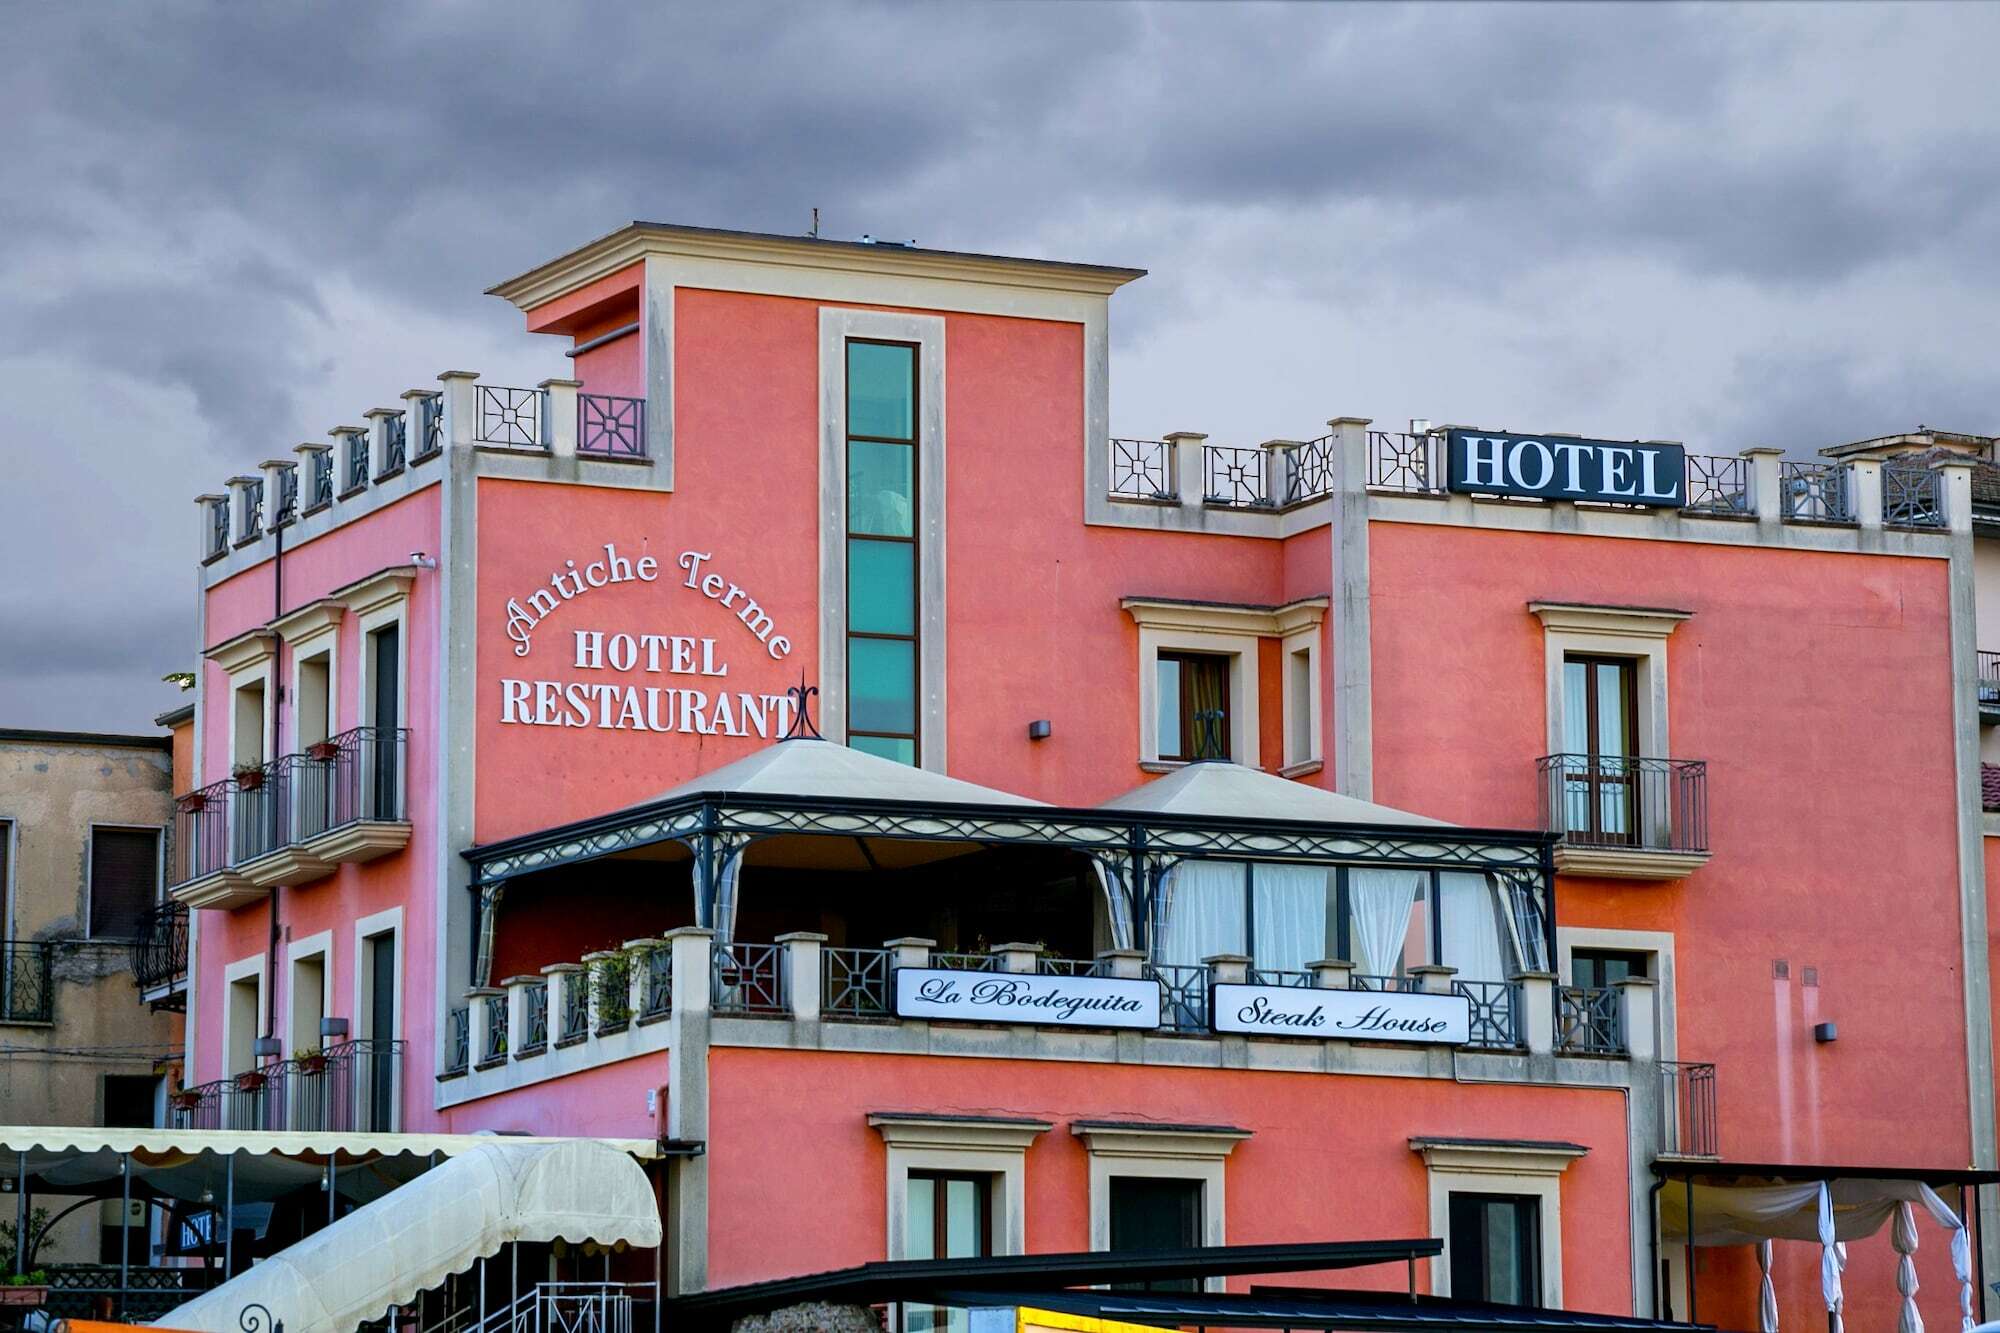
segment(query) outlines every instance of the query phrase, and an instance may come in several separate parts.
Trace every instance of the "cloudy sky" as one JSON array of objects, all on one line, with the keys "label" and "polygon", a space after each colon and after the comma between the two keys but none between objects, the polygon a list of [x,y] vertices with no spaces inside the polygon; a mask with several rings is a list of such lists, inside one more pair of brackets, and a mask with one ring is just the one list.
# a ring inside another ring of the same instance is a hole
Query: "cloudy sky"
[{"label": "cloudy sky", "polygon": [[818,205],[826,233],[1150,268],[1113,306],[1113,430],[1124,435],[1201,429],[1222,443],[1308,435],[1333,414],[1681,440],[1706,453],[1772,443],[1797,451],[1919,424],[2000,431],[1994,348],[2000,286],[2000,99],[1991,77],[2000,6],[1364,7],[1178,5],[804,6],[42,4],[18,0],[0,11],[0,41],[17,54],[0,78],[6,185],[0,203],[0,725],[139,730],[177,698],[157,677],[194,662],[194,494],[458,366],[528,384],[567,365],[483,287],[634,218],[796,233]]}]

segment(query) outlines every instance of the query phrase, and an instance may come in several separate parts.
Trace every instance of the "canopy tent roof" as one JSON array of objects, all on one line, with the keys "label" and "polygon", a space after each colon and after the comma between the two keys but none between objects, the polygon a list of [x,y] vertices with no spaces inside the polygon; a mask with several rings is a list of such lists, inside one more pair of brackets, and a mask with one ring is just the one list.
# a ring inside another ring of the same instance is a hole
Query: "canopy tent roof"
[{"label": "canopy tent roof", "polygon": [[752,795],[905,801],[934,805],[1043,805],[1040,801],[953,778],[820,739],[793,738],[780,741],[630,807],[636,809],[698,795]]},{"label": "canopy tent roof", "polygon": [[1251,818],[1364,825],[1378,827],[1450,827],[1442,821],[1358,799],[1226,761],[1208,760],[1189,764],[1167,775],[1147,782],[1101,804],[1100,809],[1227,818]]},{"label": "canopy tent roof", "polygon": [[1745,1245],[1780,1239],[1819,1241],[1818,1190],[1823,1182],[1830,1190],[1836,1239],[1845,1242],[1872,1236],[1889,1221],[1899,1202],[1921,1203],[1923,1186],[1936,1190],[2000,1182],[2000,1172],[1954,1169],[1735,1163],[1663,1160],[1654,1164],[1655,1173],[1669,1183],[1660,1193],[1661,1235],[1668,1242],[1701,1246]]},{"label": "canopy tent roof", "polygon": [[348,1333],[515,1241],[657,1246],[662,1233],[651,1184],[629,1153],[589,1140],[525,1142],[489,1140],[415,1179],[390,1198],[378,1199],[171,1312],[172,1327],[202,1333],[239,1333],[242,1310],[259,1304],[289,1333]]},{"label": "canopy tent roof", "polygon": [[1208,1293],[1071,1290],[1011,1296],[996,1293],[945,1292],[941,1304],[978,1308],[1015,1303],[1070,1315],[1164,1328],[1271,1328],[1305,1330],[1454,1330],[1458,1333],[1536,1333],[1540,1331],[1575,1330],[1579,1333],[1686,1333],[1715,1326],[1661,1321],[1644,1318],[1371,1291],[1297,1288],[1267,1289],[1253,1286],[1249,1293]]}]

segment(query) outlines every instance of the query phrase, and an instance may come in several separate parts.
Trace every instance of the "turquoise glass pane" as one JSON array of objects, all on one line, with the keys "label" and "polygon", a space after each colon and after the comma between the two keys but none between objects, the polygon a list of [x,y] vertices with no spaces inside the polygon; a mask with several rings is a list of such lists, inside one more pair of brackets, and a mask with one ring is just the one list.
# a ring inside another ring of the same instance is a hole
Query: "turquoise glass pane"
[{"label": "turquoise glass pane", "polygon": [[853,533],[909,537],[913,535],[912,518],[914,507],[913,446],[854,441],[848,445],[848,529]]},{"label": "turquoise glass pane", "polygon": [[907,641],[850,638],[848,645],[849,726],[852,730],[876,732],[909,733],[915,732],[914,643]]},{"label": "turquoise glass pane", "polygon": [[914,347],[852,342],[848,346],[848,434],[911,440],[914,436]]},{"label": "turquoise glass pane", "polygon": [[853,539],[848,542],[848,616],[850,632],[908,635],[914,633],[914,547],[912,543]]},{"label": "turquoise glass pane", "polygon": [[[852,736],[849,741],[850,748],[912,766],[916,765],[915,740],[907,738],[864,736]],[[913,1254],[908,1257],[931,1257]]]}]

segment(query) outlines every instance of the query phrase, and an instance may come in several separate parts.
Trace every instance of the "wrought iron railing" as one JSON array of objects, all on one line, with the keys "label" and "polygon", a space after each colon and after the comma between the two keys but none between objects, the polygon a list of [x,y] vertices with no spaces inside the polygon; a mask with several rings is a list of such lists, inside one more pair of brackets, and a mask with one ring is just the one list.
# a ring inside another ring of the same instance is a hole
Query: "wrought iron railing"
[{"label": "wrought iron railing", "polygon": [[1174,447],[1166,441],[1138,439],[1112,438],[1110,442],[1110,495],[1117,498],[1158,501],[1178,501],[1173,465]]},{"label": "wrought iron railing", "polygon": [[1845,464],[1780,461],[1781,516],[1786,519],[1850,524],[1856,520],[1848,468]]},{"label": "wrought iron railing", "polygon": [[940,969],[971,971],[1000,971],[1000,961],[998,956],[989,952],[970,953],[934,952],[929,955],[929,966]]},{"label": "wrought iron railing", "polygon": [[164,900],[148,908],[141,917],[138,933],[131,947],[134,978],[142,996],[185,984],[188,959],[188,908],[184,903]]},{"label": "wrought iron railing", "polygon": [[588,978],[586,973],[578,971],[566,973],[563,989],[563,1004],[557,1045],[566,1045],[586,1039],[589,1033],[589,1001]]},{"label": "wrought iron railing", "polygon": [[1205,1032],[1209,1029],[1208,996],[1209,970],[1205,965],[1149,964],[1146,972],[1160,983],[1162,1028],[1184,1032]]},{"label": "wrought iron railing", "polygon": [[53,946],[46,941],[0,941],[0,1021],[12,1023],[50,1023],[54,1018]]},{"label": "wrought iron railing", "polygon": [[644,411],[645,400],[641,398],[579,393],[577,448],[579,455],[599,457],[644,459],[646,455]]},{"label": "wrought iron railing", "polygon": [[1943,495],[1943,474],[1927,467],[1896,464],[1892,460],[1881,468],[1883,520],[1886,525],[1925,528],[1943,528],[1947,526]]},{"label": "wrought iron railing", "polygon": [[264,532],[264,481],[258,478],[245,486],[243,500],[244,511],[243,540],[248,540]]},{"label": "wrought iron railing", "polygon": [[1470,1005],[1470,1045],[1495,1048],[1517,1048],[1523,1045],[1519,1017],[1519,988],[1514,982],[1465,980],[1453,979],[1452,993],[1465,997]]},{"label": "wrought iron railing", "polygon": [[368,441],[366,434],[350,433],[344,436],[346,452],[344,463],[344,493],[354,493],[366,488],[369,481]]},{"label": "wrought iron railing", "polygon": [[443,395],[433,391],[415,399],[417,415],[416,448],[412,458],[419,460],[434,456],[443,449]]},{"label": "wrought iron railing", "polygon": [[317,449],[310,452],[308,468],[307,509],[316,510],[331,504],[334,497],[333,475],[334,471],[332,453],[327,449]]},{"label": "wrought iron railing", "polygon": [[1557,993],[1557,1048],[1566,1052],[1586,1054],[1619,1054],[1625,1050],[1621,1024],[1618,991],[1608,987],[1559,987]]},{"label": "wrought iron railing", "polygon": [[546,397],[542,390],[475,385],[477,414],[474,438],[479,443],[510,448],[541,450],[547,447],[544,423]]},{"label": "wrought iron railing", "polygon": [[1393,993],[1419,993],[1423,990],[1421,978],[1407,975],[1384,975],[1355,973],[1349,976],[1349,988],[1354,990]]},{"label": "wrought iron railing", "polygon": [[1094,959],[1072,959],[1044,955],[1036,959],[1036,971],[1041,975],[1080,977],[1093,977],[1109,975],[1101,961]]},{"label": "wrought iron railing", "polygon": [[1206,504],[1235,508],[1265,508],[1270,506],[1267,478],[1268,451],[1259,447],[1204,446],[1204,499]]},{"label": "wrought iron railing", "polygon": [[449,1009],[447,1017],[447,1073],[463,1073],[468,1069],[470,1054],[470,1006],[458,1006]]},{"label": "wrought iron railing", "polygon": [[486,1007],[488,1016],[481,1049],[480,1064],[491,1064],[505,1061],[509,1053],[509,1006],[504,995],[490,997]]},{"label": "wrought iron railing", "polygon": [[546,1049],[548,1042],[548,987],[545,979],[528,983],[522,989],[522,1026],[515,1052],[520,1055],[534,1054]]},{"label": "wrought iron railing", "polygon": [[1663,1082],[1664,1110],[1662,1151],[1674,1154],[1701,1156],[1719,1156],[1719,1138],[1716,1105],[1716,1067],[1713,1063],[1661,1061],[1659,1065]]},{"label": "wrought iron railing", "polygon": [[600,1035],[624,1030],[632,1019],[631,1000],[631,955],[622,952],[594,960],[590,965],[588,974],[595,998],[595,1031]]},{"label": "wrought iron railing", "polygon": [[406,462],[407,444],[407,418],[401,413],[384,418],[384,433],[385,444],[383,466],[377,476],[378,481],[403,470]]},{"label": "wrought iron railing", "polygon": [[1981,708],[2000,708],[2000,652],[1981,650],[1977,652],[1977,699]]},{"label": "wrought iron railing", "polygon": [[225,868],[231,863],[229,831],[230,802],[235,786],[233,779],[225,779],[180,795],[175,802],[173,835],[170,844],[170,882],[178,884],[201,878]]},{"label": "wrought iron railing", "polygon": [[296,466],[280,469],[277,473],[277,488],[272,523],[274,527],[289,522],[297,516],[298,506],[298,479]]},{"label": "wrought iron railing", "polygon": [[824,1015],[853,1018],[876,1018],[890,1014],[891,951],[884,949],[835,947],[822,949],[822,981],[821,1010]]},{"label": "wrought iron railing", "polygon": [[152,1322],[224,1280],[220,1268],[150,1266],[146,1263],[147,1250],[143,1239],[134,1242],[131,1263],[123,1267],[117,1263],[37,1264],[37,1269],[47,1274],[48,1291],[39,1312],[53,1319],[97,1319],[108,1309],[121,1320]]},{"label": "wrought iron railing", "polygon": [[395,1113],[399,1100],[405,1042],[358,1039],[329,1046],[323,1053],[305,1052],[228,1078],[180,1090],[169,1097],[169,1111],[173,1128],[350,1132],[391,1132],[395,1127]]},{"label": "wrought iron railing", "polygon": [[1249,984],[1265,986],[1310,989],[1315,987],[1315,974],[1302,970],[1271,969],[1249,968],[1247,974]]},{"label": "wrought iron railing", "polygon": [[1318,498],[1329,493],[1333,489],[1335,453],[1339,437],[1330,435],[1301,444],[1289,451],[1285,498],[1286,504],[1294,504]]},{"label": "wrought iron railing", "polygon": [[641,965],[644,969],[641,1014],[642,1021],[661,1018],[671,1013],[672,987],[672,947],[655,947],[644,954]]},{"label": "wrought iron railing", "polygon": [[1438,457],[1439,436],[1433,433],[1408,433],[1369,430],[1367,434],[1367,485],[1372,488],[1417,493],[1429,493],[1442,491],[1442,471]]},{"label": "wrought iron railing", "polygon": [[787,1011],[783,976],[783,952],[779,945],[733,942],[714,946],[712,1006],[715,1012],[738,1014],[779,1014]]},{"label": "wrought iron railing", "polygon": [[1687,454],[1685,458],[1686,502],[1683,512],[1717,516],[1754,517],[1755,512],[1752,491],[1752,470],[1750,460],[1740,456],[1716,456]]},{"label": "wrought iron railing", "polygon": [[1561,834],[1569,845],[1694,853],[1708,851],[1705,761],[1625,756],[1558,754],[1538,758],[1542,828]]},{"label": "wrought iron railing", "polygon": [[209,501],[208,506],[208,557],[220,556],[228,550],[230,534],[229,507],[227,501]]}]

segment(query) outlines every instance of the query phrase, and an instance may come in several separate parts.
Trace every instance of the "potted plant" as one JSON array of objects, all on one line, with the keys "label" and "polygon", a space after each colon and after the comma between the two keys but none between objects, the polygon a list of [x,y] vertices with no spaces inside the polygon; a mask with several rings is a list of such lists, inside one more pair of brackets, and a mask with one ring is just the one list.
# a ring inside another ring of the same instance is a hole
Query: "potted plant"
[{"label": "potted plant", "polygon": [[176,1110],[191,1111],[198,1109],[202,1100],[202,1093],[197,1089],[180,1088],[169,1094],[170,1105]]},{"label": "potted plant", "polygon": [[235,1086],[239,1092],[254,1092],[262,1090],[268,1082],[268,1075],[260,1070],[247,1070],[238,1074],[235,1079]]},{"label": "potted plant", "polygon": [[328,1061],[323,1051],[317,1047],[308,1047],[294,1053],[292,1059],[299,1072],[306,1074],[320,1074],[325,1072]]},{"label": "potted plant", "polygon": [[30,1273],[10,1275],[5,1285],[0,1287],[0,1306],[37,1307],[45,1303],[48,1290],[48,1273],[39,1269]]},{"label": "potted plant", "polygon": [[232,775],[240,790],[251,791],[260,789],[263,784],[265,774],[261,765],[252,765],[246,764],[235,768]]},{"label": "potted plant", "polygon": [[199,813],[207,809],[209,802],[208,794],[204,791],[195,791],[186,794],[180,798],[179,807],[182,811],[189,813]]},{"label": "potted plant", "polygon": [[306,752],[308,758],[319,762],[332,762],[338,758],[340,747],[337,741],[323,740],[307,745]]}]

